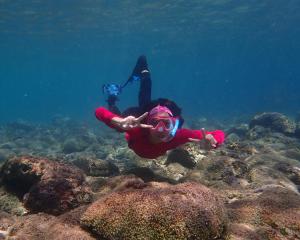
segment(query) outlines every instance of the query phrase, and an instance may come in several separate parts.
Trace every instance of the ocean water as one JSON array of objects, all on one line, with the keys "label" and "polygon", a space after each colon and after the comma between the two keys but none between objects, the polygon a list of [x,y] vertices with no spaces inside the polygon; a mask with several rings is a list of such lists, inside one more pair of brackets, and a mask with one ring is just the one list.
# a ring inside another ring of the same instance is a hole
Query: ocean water
[{"label": "ocean water", "polygon": [[[299,111],[300,95],[300,0],[261,0],[243,1],[221,0],[165,0],[161,1],[115,0],[69,0],[53,1],[31,0],[0,0],[0,122],[10,122],[20,119],[33,122],[47,122],[57,115],[68,116],[76,120],[94,120],[94,109],[106,103],[101,87],[104,83],[124,83],[130,74],[138,56],[143,53],[147,56],[153,82],[153,97],[167,97],[176,101],[183,109],[183,114],[187,116],[202,116],[219,119],[228,119],[249,116],[261,111],[277,111],[293,116]],[[137,104],[138,82],[125,88],[120,98],[119,105],[121,109]]]}]

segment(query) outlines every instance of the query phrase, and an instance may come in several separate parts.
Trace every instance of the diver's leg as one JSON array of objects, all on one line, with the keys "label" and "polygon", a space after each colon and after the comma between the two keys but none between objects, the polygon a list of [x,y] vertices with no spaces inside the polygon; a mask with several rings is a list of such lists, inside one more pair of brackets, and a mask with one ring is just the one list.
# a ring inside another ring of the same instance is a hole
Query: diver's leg
[{"label": "diver's leg", "polygon": [[144,107],[151,102],[151,82],[150,73],[148,69],[147,61],[146,56],[142,55],[138,58],[137,62],[129,79],[136,80],[140,81],[140,86],[138,98],[138,107],[132,107],[125,110],[122,114],[122,116],[126,116],[131,115],[138,117],[140,115],[144,113]]},{"label": "diver's leg", "polygon": [[135,67],[133,71],[133,76],[136,76],[140,78],[140,86],[138,98],[139,107],[142,108],[150,102],[151,100],[152,81],[151,80],[150,71],[149,71],[146,57],[142,55],[138,59]]},{"label": "diver's leg", "polygon": [[142,75],[141,79],[138,99],[139,103],[139,107],[143,107],[142,108],[151,102],[151,97],[152,83],[149,70],[148,72],[143,72]]},{"label": "diver's leg", "polygon": [[105,101],[108,103],[108,107],[109,111],[110,111],[118,115],[122,114],[121,113],[117,106],[116,105],[116,101],[118,101],[118,100],[117,96],[113,95],[109,95],[107,100]]}]

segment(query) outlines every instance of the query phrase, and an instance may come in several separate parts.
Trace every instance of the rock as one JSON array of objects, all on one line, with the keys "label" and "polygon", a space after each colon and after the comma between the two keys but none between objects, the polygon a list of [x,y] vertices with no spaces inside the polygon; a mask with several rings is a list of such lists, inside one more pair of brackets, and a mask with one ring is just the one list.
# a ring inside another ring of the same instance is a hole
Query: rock
[{"label": "rock", "polygon": [[231,134],[235,134],[236,135],[240,138],[243,137],[241,138],[245,137],[249,129],[249,128],[248,124],[242,124],[235,126],[230,128],[230,129],[226,131],[226,134],[227,136]]},{"label": "rock", "polygon": [[198,144],[186,144],[179,148],[169,151],[167,155],[160,157],[154,160],[152,160],[136,157],[131,158],[125,165],[122,174],[134,174],[142,179],[146,182],[152,181],[156,181],[160,182],[163,181],[171,183],[177,183],[181,181],[196,164],[200,162],[204,158],[203,151],[199,148]]},{"label": "rock", "polygon": [[17,145],[13,142],[7,142],[0,145],[0,147],[3,149],[11,150],[15,148],[16,146]]},{"label": "rock", "polygon": [[119,174],[119,170],[117,166],[111,162],[109,161],[87,157],[82,157],[78,156],[78,157],[71,162],[71,163],[84,170],[85,173],[90,176],[100,176],[104,177],[113,176]]},{"label": "rock", "polygon": [[13,158],[6,162],[2,168],[1,173],[1,181],[4,186],[19,197],[23,199],[25,207],[32,212],[44,212],[52,214],[59,214],[83,204],[91,201],[91,194],[89,188],[84,185],[84,174],[78,168],[41,158],[26,156],[22,156]]},{"label": "rock", "polygon": [[0,229],[4,231],[8,229],[9,227],[10,226],[15,222],[16,218],[17,217],[4,211],[0,211]]},{"label": "rock", "polygon": [[[57,217],[43,213],[37,214],[31,214],[17,219],[12,223],[10,223],[10,227],[6,230],[7,238],[5,239],[23,240],[27,239],[34,240],[70,240],[68,239],[77,240],[97,240],[87,232],[80,228],[79,224],[77,223],[76,218],[80,218],[80,214],[79,216],[72,217],[72,215],[68,213],[68,214]],[[0,218],[0,226],[2,220]]]},{"label": "rock", "polygon": [[300,121],[298,121],[296,125],[295,136],[298,138],[300,138]]},{"label": "rock", "polygon": [[95,199],[97,199],[113,192],[114,192],[130,188],[130,187],[141,188],[142,186],[146,186],[146,184],[142,179],[137,177],[134,175],[120,175],[115,177],[107,178],[98,178],[92,177],[88,180],[90,185],[95,193],[94,198]]},{"label": "rock", "polygon": [[196,166],[196,161],[192,154],[189,153],[189,151],[183,148],[178,148],[173,150],[168,154],[166,163],[167,165],[171,163],[176,163],[176,162],[187,168],[193,169],[192,168]]},{"label": "rock", "polygon": [[294,122],[284,115],[276,112],[266,112],[264,113],[256,115],[252,120],[251,120],[249,125],[250,129],[258,125],[263,127],[268,128],[274,131],[280,132],[286,134],[291,134],[295,133],[296,128],[296,124]]},{"label": "rock", "polygon": [[214,158],[210,164],[207,167],[205,174],[207,181],[208,179],[210,183],[216,182],[220,182],[222,181],[228,185],[232,186],[236,186],[240,184],[240,179],[245,178],[245,176],[247,176],[249,170],[247,165],[244,161],[237,159],[232,158],[225,156],[221,156],[223,157],[218,157]]},{"label": "rock", "polygon": [[255,154],[258,153],[257,149],[253,146],[255,145],[248,143],[250,142],[242,141],[226,141],[226,142],[223,149],[221,150],[221,154],[227,156],[234,158],[241,159],[245,159],[250,156]]},{"label": "rock", "polygon": [[287,158],[286,155],[293,154],[294,151],[289,151],[285,150],[283,151],[279,151],[269,150],[268,152],[264,152],[250,157],[247,159],[247,163],[249,171],[247,175],[247,179],[251,182],[253,186],[258,186],[262,187],[268,185],[275,185],[282,186],[295,192],[298,192],[299,187],[300,175],[299,177],[300,162],[292,158]]},{"label": "rock", "polygon": [[82,216],[81,221],[83,227],[88,229],[98,235],[102,239],[111,239],[118,240],[124,239],[128,240],[139,239],[153,239],[157,240],[164,239],[175,239],[177,240],[190,239],[208,240],[225,237],[226,221],[226,216],[223,205],[214,193],[210,190],[202,185],[194,183],[186,183],[173,186],[165,183],[151,183],[146,186],[140,185],[110,194],[103,198],[93,203]]},{"label": "rock", "polygon": [[239,142],[241,140],[239,136],[238,135],[234,133],[229,133],[231,134],[227,135],[226,140],[227,143]]},{"label": "rock", "polygon": [[265,235],[263,232],[260,231],[259,232],[257,227],[253,225],[245,223],[232,223],[229,228],[230,236],[229,240],[266,240]]},{"label": "rock", "polygon": [[293,149],[286,149],[283,153],[285,157],[286,155],[286,157],[298,160],[300,163],[300,149],[295,148]]},{"label": "rock", "polygon": [[133,174],[142,179],[146,182],[155,181],[162,182],[177,183],[187,174],[189,170],[181,165],[177,163],[171,163],[167,166],[161,163],[153,161],[153,160],[148,161],[144,160],[144,163],[140,162],[139,165],[133,166],[127,169],[129,170],[123,172],[123,174]]},{"label": "rock", "polygon": [[[240,235],[240,239],[251,239],[246,236],[251,233],[251,229],[256,230],[250,235],[259,236],[259,237],[253,239],[299,239],[300,235],[300,195],[283,187],[270,186],[272,187],[262,189],[262,192],[249,194],[246,198],[234,201],[227,206],[232,224],[245,224],[249,231],[239,231]],[[229,228],[230,239],[234,239],[231,233],[236,234],[238,229]]]},{"label": "rock", "polygon": [[5,190],[4,188],[0,188],[0,210],[14,215],[23,215],[27,213],[27,211],[24,207],[22,203],[19,199],[19,198],[12,194],[6,191]]},{"label": "rock", "polygon": [[249,138],[251,140],[255,140],[266,137],[266,136],[270,135],[271,132],[270,129],[268,129],[264,127],[257,125],[258,126],[253,126],[247,133],[247,138]]},{"label": "rock", "polygon": [[0,162],[4,162],[9,159],[9,158],[13,156],[13,153],[10,151],[6,149],[0,149]]},{"label": "rock", "polygon": [[285,174],[285,176],[287,176],[297,187],[299,192],[300,188],[300,167],[298,167],[294,166],[289,163],[285,162],[279,162],[273,167],[278,170]]},{"label": "rock", "polygon": [[36,129],[36,125],[30,123],[22,120],[17,120],[17,121],[7,124],[7,127],[15,130],[22,130],[26,132],[28,132],[32,131]]},{"label": "rock", "polygon": [[81,141],[74,139],[69,139],[65,141],[62,146],[62,151],[67,154],[71,153],[84,151],[88,146],[88,145]]}]

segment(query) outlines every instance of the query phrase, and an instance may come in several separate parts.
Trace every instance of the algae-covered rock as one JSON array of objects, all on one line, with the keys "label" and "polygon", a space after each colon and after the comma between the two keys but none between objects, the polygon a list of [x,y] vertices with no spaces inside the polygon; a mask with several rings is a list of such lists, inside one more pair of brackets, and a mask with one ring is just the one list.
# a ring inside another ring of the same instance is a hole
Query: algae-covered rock
[{"label": "algae-covered rock", "polygon": [[0,173],[2,184],[8,189],[19,197],[23,199],[26,208],[27,208],[33,212],[45,212],[53,214],[58,214],[79,206],[79,205],[90,201],[91,197],[89,188],[84,185],[84,175],[82,171],[76,167],[60,163],[43,158],[24,156],[12,158],[3,165]]},{"label": "algae-covered rock", "polygon": [[203,240],[220,239],[225,236],[226,216],[223,205],[214,193],[209,189],[200,184],[192,183],[186,183],[173,186],[165,183],[152,183],[147,186],[139,184],[136,188],[130,188],[110,194],[92,204],[83,215],[81,219],[82,225],[99,236],[99,239],[128,240],[137,240],[141,239],[154,240],[167,239],[171,240],[196,239]]},{"label": "algae-covered rock", "polygon": [[264,112],[264,113],[256,115],[251,121],[249,125],[250,129],[257,125],[262,126],[266,128],[268,128],[274,131],[280,132],[286,134],[292,134],[296,131],[296,126],[295,122],[294,122],[284,115],[280,113],[274,112]]},{"label": "algae-covered rock", "polygon": [[4,188],[0,188],[0,210],[14,215],[23,215],[28,212],[27,211],[24,207],[22,203],[19,199],[19,198],[12,194],[6,191],[5,190]]}]

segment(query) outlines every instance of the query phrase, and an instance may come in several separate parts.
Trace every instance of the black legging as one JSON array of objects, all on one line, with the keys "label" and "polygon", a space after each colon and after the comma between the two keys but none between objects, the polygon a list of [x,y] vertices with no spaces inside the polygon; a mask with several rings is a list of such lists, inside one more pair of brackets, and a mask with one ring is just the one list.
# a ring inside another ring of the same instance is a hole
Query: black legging
[{"label": "black legging", "polygon": [[130,107],[128,108],[121,114],[123,117],[131,115],[137,117],[141,115],[146,111],[147,107],[152,101],[151,102],[152,82],[151,77],[149,72],[145,72],[141,74],[140,79],[140,85],[138,97],[138,106],[136,107]]},{"label": "black legging", "polygon": [[[137,70],[140,78],[140,85],[138,97],[138,107],[132,107],[128,108],[122,113],[114,103],[118,100],[116,96],[109,96],[107,101],[108,103],[109,110],[116,114],[120,115],[124,117],[131,115],[137,117],[148,111],[148,113],[151,109],[159,104],[168,107],[176,117],[178,117],[180,122],[178,127],[181,128],[183,124],[184,120],[181,116],[181,110],[176,103],[168,99],[161,98],[154,100],[151,99],[152,87],[152,82],[150,73],[147,68],[146,57],[141,56],[138,60],[133,72],[134,75]],[[144,66],[147,69],[140,68],[139,64],[141,59],[143,60]],[[145,71],[139,71],[141,70],[147,70]]]}]

